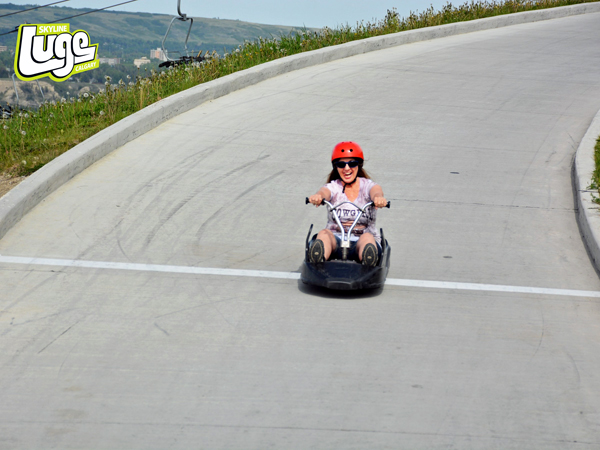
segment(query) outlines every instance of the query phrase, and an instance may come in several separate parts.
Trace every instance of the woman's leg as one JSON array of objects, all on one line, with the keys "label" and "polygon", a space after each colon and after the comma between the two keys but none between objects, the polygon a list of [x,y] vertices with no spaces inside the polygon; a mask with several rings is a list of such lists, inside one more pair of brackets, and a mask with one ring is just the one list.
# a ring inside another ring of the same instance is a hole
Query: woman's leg
[{"label": "woman's leg", "polygon": [[335,236],[330,230],[324,229],[318,233],[317,238],[323,241],[324,247],[324,260],[328,260],[330,257],[333,251],[335,251],[337,247],[337,242]]},{"label": "woman's leg", "polygon": [[310,249],[309,253],[310,261],[313,263],[320,263],[329,259],[332,253],[337,248],[337,242],[335,237],[332,232],[326,229],[323,229],[318,233],[316,238]]},{"label": "woman's leg", "polygon": [[370,264],[367,265],[377,265],[377,254],[378,256],[377,244],[374,237],[372,233],[364,232],[359,238],[357,244],[357,253],[360,261],[363,261],[364,252],[367,245],[370,244],[374,247],[374,254],[372,250],[366,253],[369,255],[369,258],[375,258],[375,260],[371,262],[372,261],[366,261]]},{"label": "woman's leg", "polygon": [[375,238],[371,233],[366,232],[360,236],[357,243],[357,252],[360,260],[362,261],[362,256],[365,246],[370,243],[374,245],[377,249]]}]

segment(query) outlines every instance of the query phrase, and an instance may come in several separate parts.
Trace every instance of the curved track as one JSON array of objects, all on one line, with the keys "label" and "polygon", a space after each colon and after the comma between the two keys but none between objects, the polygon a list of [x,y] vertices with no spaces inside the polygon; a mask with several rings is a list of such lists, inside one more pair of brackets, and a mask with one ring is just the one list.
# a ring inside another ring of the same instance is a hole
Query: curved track
[{"label": "curved track", "polygon": [[506,292],[391,286],[369,295],[330,295],[302,287],[296,280],[122,270],[129,263],[289,272],[298,270],[309,223],[324,224],[324,211],[303,206],[304,197],[317,189],[327,173],[329,149],[340,139],[359,141],[369,156],[366,167],[383,187],[393,207],[378,214],[392,248],[390,278],[600,291],[600,281],[590,263],[576,223],[570,170],[576,147],[600,105],[600,14],[589,14],[406,45],[301,70],[234,93],[183,114],[119,149],[49,196],[0,241],[0,255],[122,263],[110,269],[0,263],[0,448],[271,448],[597,448],[600,443],[600,306],[598,298]]}]

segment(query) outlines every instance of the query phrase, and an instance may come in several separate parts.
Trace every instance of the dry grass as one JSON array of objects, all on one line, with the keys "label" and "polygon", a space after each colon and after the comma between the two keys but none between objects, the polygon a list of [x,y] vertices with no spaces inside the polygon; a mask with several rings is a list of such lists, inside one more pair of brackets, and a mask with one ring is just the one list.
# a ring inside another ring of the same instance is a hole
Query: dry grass
[{"label": "dry grass", "polygon": [[[600,137],[598,137],[595,147],[594,155],[595,165],[595,169],[592,176],[592,182],[589,188],[599,190],[600,188]],[[595,197],[594,200],[595,203],[600,204],[600,198]],[[600,196],[600,190],[599,193]]]}]

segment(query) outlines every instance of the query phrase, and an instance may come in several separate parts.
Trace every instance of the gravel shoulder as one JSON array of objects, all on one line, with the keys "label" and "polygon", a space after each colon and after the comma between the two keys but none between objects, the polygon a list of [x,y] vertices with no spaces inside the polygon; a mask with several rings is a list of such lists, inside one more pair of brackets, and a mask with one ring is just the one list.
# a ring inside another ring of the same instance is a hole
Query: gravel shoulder
[{"label": "gravel shoulder", "polygon": [[0,174],[0,198],[3,196],[20,183],[26,178],[25,176],[17,177],[11,177],[5,174]]}]

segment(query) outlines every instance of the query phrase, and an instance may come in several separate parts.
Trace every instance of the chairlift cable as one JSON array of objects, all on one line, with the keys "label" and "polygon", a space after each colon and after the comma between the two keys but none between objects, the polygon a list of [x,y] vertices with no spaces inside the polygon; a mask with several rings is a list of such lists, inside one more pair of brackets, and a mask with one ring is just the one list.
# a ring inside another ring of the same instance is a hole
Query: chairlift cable
[{"label": "chairlift cable", "polygon": [[33,10],[42,8],[60,3],[66,2],[71,0],[60,0],[62,1],[58,1],[46,5],[38,6],[31,8],[23,10],[20,10],[12,13],[1,15],[0,18],[1,18],[21,13]]},{"label": "chairlift cable", "polygon": [[[113,5],[106,7],[90,11],[72,16],[59,19],[51,22],[46,22],[49,23],[55,23],[70,19],[81,16],[104,10],[118,6],[138,1],[139,0],[131,0]],[[0,34],[0,36],[3,36],[9,34],[14,33],[18,31],[18,25],[14,30],[4,33]]]}]

